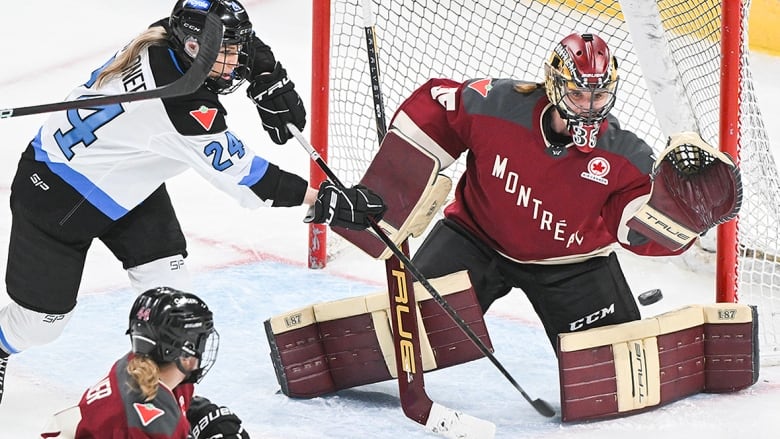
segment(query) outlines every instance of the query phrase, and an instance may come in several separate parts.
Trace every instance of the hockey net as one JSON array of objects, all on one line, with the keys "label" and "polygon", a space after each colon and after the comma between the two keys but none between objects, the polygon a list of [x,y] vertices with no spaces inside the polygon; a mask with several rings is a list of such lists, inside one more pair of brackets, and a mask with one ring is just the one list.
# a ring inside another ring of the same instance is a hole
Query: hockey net
[{"label": "hockey net", "polygon": [[[543,82],[543,64],[555,44],[570,32],[593,32],[605,38],[618,60],[620,79],[618,100],[613,113],[623,124],[659,151],[665,145],[667,134],[682,130],[696,130],[711,144],[719,144],[721,64],[721,5],[719,0],[601,1],[541,0],[420,0],[368,1],[374,14],[378,44],[381,89],[388,121],[400,103],[429,78],[444,77],[462,80],[485,77],[504,77]],[[735,252],[735,263],[718,276],[735,277],[738,301],[759,305],[762,359],[764,363],[775,362],[780,352],[780,246],[778,236],[780,217],[780,179],[761,117],[751,77],[746,43],[749,1],[742,3],[737,45],[743,47],[739,60],[739,100],[738,141],[744,196],[736,242],[720,243],[721,252]],[[331,0],[328,135],[328,163],[346,184],[358,182],[374,155],[378,146],[364,28],[364,0]],[[329,235],[328,258],[334,257],[344,245],[333,233]],[[462,161],[444,171],[456,181],[465,166]]]}]

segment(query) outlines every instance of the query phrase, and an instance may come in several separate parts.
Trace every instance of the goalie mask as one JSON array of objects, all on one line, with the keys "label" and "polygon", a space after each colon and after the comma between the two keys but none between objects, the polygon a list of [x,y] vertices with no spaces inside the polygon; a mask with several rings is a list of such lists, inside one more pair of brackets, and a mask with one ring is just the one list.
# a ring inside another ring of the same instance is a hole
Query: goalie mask
[{"label": "goalie mask", "polygon": [[595,148],[598,134],[601,124],[615,104],[618,82],[617,61],[611,54],[606,42],[596,35],[575,33],[566,37],[556,46],[545,65],[545,86],[548,99],[554,105],[561,116],[566,122],[574,144],[580,151],[588,153]]},{"label": "goalie mask", "polygon": [[[213,315],[205,303],[195,295],[168,288],[155,288],[147,291],[138,296],[131,309],[129,317],[129,328],[127,332],[131,339],[132,351],[136,354],[148,356],[159,364],[174,362],[180,371],[186,375],[185,382],[199,382],[214,364],[218,351],[219,337],[213,323]],[[186,370],[181,361],[181,357],[195,357],[199,360],[198,367],[193,370]]]},{"label": "goalie mask", "polygon": [[[199,47],[198,39],[205,25],[207,13],[215,11],[224,26],[222,47],[211,73],[205,82],[206,87],[215,93],[228,94],[238,88],[247,78],[249,55],[254,34],[247,12],[239,2],[234,0],[178,0],[169,18],[169,25],[172,35],[171,41],[178,56],[188,67],[197,55]],[[237,57],[237,63],[229,59]]]}]

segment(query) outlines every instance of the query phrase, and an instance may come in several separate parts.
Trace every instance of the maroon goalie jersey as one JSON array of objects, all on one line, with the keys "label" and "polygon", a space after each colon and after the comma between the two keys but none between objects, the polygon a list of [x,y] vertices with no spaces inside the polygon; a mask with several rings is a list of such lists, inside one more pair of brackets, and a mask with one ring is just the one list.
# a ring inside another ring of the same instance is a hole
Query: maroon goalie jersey
[{"label": "maroon goalie jersey", "polygon": [[650,171],[654,160],[652,149],[634,134],[621,128],[612,115],[601,125],[596,148],[590,153],[584,153],[568,144],[571,140],[552,133],[549,128],[551,113],[557,110],[549,103],[543,87],[510,79],[493,79],[487,78],[460,83],[445,79],[432,79],[415,91],[399,108],[391,125],[437,156],[445,168],[466,152],[467,167],[457,186],[454,200],[445,210],[445,214],[502,254],[517,261],[532,263],[557,263],[578,262],[593,256],[607,255],[616,242],[633,252],[644,255],[663,255],[676,254],[631,230],[626,225],[632,214],[646,201],[651,189]]},{"label": "maroon goalie jersey", "polygon": [[42,437],[72,437],[76,439],[118,438],[137,439],[187,439],[190,431],[190,426],[185,414],[190,404],[194,389],[193,384],[184,383],[171,390],[159,383],[158,394],[152,401],[144,401],[144,397],[139,391],[128,384],[131,380],[127,371],[127,364],[133,354],[128,354],[115,363],[107,376],[85,392],[77,406],[54,416],[64,418],[57,421],[60,430],[42,434]]}]

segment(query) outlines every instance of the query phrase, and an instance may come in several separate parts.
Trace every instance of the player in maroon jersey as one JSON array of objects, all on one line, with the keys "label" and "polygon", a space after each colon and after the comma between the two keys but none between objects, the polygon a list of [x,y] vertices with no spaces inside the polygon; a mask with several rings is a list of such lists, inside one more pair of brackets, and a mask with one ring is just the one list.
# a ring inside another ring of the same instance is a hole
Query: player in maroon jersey
[{"label": "player in maroon jersey", "polygon": [[654,160],[652,148],[633,133],[622,128],[610,112],[618,96],[618,63],[603,39],[593,34],[574,34],[565,37],[553,50],[545,65],[545,84],[490,78],[458,82],[448,79],[432,79],[415,91],[398,109],[390,126],[438,156],[443,168],[451,164],[463,153],[467,153],[466,169],[457,186],[454,199],[414,256],[414,262],[424,275],[434,278],[467,268],[483,311],[513,288],[522,289],[538,314],[554,347],[558,334],[639,319],[640,313],[614,251],[614,243],[637,254],[654,256],[679,254],[688,246],[675,252],[625,226],[632,215],[651,194],[651,171]]},{"label": "player in maroon jersey", "polygon": [[80,439],[118,437],[133,439],[174,439],[223,437],[227,438],[248,439],[249,435],[241,426],[241,420],[227,408],[217,406],[204,397],[193,397],[194,385],[205,376],[216,360],[219,341],[212,314],[207,305],[195,295],[168,288],[156,288],[142,293],[135,301],[130,311],[128,332],[131,340],[132,350],[113,365],[107,376],[85,392],[78,405],[57,413],[41,437],[72,438]]}]

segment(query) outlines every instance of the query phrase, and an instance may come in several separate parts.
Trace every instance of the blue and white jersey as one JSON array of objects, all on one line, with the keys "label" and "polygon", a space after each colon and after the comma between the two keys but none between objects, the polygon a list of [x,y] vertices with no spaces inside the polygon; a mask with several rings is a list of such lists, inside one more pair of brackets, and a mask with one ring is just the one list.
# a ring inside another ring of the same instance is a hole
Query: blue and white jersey
[{"label": "blue and white jersey", "polygon": [[[239,138],[227,129],[224,109],[213,92],[202,87],[192,95],[166,99],[155,99],[53,113],[46,121],[32,142],[36,160],[47,164],[49,168],[79,192],[88,201],[113,220],[120,218],[140,203],[169,178],[192,168],[216,187],[232,196],[244,207],[253,208],[271,204],[273,200],[263,200],[250,188],[263,180],[271,164],[248,149]],[[72,91],[67,99],[76,99],[93,96],[119,94],[156,88],[174,81],[183,74],[175,56],[169,47],[162,45],[143,50],[130,67],[101,86],[96,87],[96,78],[104,66],[92,73],[90,80]]]}]

